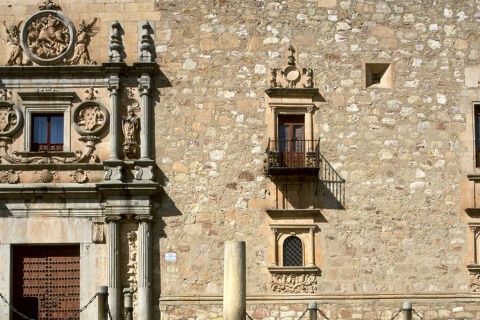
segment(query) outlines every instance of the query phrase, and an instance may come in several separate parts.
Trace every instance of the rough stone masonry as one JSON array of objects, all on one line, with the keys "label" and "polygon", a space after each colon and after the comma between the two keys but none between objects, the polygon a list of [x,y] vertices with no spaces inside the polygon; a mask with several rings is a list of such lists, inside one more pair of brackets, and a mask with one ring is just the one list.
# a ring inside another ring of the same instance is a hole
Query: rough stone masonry
[{"label": "rough stone masonry", "polygon": [[[480,265],[478,254],[480,216],[476,211],[476,178],[480,173],[476,163],[476,105],[480,105],[479,70],[480,48],[480,1],[422,0],[290,0],[286,1],[258,0],[125,1],[59,0],[63,13],[77,25],[83,19],[89,23],[96,17],[99,30],[88,45],[91,61],[107,62],[110,24],[117,19],[126,32],[123,36],[127,63],[136,62],[140,23],[148,19],[153,30],[157,62],[163,76],[156,79],[154,97],[154,157],[164,191],[153,211],[153,319],[222,319],[223,265],[224,241],[245,240],[247,251],[247,313],[255,320],[293,320],[301,316],[309,301],[316,301],[329,319],[391,319],[406,300],[412,302],[414,309],[426,319],[479,319]],[[320,153],[344,182],[344,201],[338,201],[323,181],[303,187],[303,181],[275,183],[266,173],[268,141],[277,130],[267,90],[270,86],[270,70],[286,65],[289,44],[295,46],[298,66],[313,69],[313,87],[318,89],[310,128],[315,139],[320,139]],[[314,251],[316,285],[313,293],[272,289],[272,259],[281,250],[271,229],[282,228],[308,240],[310,229],[298,230],[299,226],[314,225],[314,244],[303,244]],[[122,287],[136,282],[132,251],[136,249],[134,225],[126,223],[121,227],[122,265]],[[294,185],[291,190],[308,190],[314,199],[312,208],[304,207],[302,213],[287,209],[271,214],[277,199],[288,198],[285,185]],[[38,4],[22,0],[5,0],[0,17],[9,26],[19,23],[38,10]],[[0,256],[6,256],[18,218],[3,217]],[[106,268],[105,253],[99,253],[97,260],[84,262],[101,270]],[[7,65],[11,43],[0,47],[0,65]],[[107,245],[99,243],[95,250],[104,252]],[[2,27],[0,37],[6,41],[9,36]],[[91,285],[103,282],[102,273]],[[99,96],[108,101],[106,89]]]}]

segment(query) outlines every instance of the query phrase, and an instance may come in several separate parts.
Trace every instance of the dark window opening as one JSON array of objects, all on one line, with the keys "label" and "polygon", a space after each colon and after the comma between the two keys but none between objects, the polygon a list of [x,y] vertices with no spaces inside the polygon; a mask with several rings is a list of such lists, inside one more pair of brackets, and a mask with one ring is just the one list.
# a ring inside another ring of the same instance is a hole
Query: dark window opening
[{"label": "dark window opening", "polygon": [[379,84],[381,83],[381,79],[383,74],[381,73],[372,73],[372,79],[371,83],[374,84]]},{"label": "dark window opening", "polygon": [[475,135],[475,151],[476,167],[480,167],[480,105],[476,105],[475,104],[474,109]]},{"label": "dark window opening", "polygon": [[304,115],[280,115],[278,118],[278,149],[281,153],[281,165],[288,167],[304,167],[305,138],[305,119]]},{"label": "dark window opening", "polygon": [[32,114],[32,151],[63,151],[64,133],[64,114]]},{"label": "dark window opening", "polygon": [[303,266],[303,250],[302,241],[298,237],[294,236],[290,236],[285,239],[283,246],[283,266]]}]

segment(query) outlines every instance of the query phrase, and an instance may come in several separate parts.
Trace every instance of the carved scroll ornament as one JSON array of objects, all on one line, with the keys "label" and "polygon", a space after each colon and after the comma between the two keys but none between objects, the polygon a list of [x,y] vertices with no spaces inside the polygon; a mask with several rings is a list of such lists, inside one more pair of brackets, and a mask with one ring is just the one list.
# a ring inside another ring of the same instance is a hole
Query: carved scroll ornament
[{"label": "carved scroll ornament", "polygon": [[269,78],[269,87],[273,88],[277,87],[282,88],[314,88],[313,75],[313,69],[309,68],[299,68],[296,63],[296,50],[293,45],[289,45],[288,49],[287,65],[281,68],[274,68],[270,69]]},{"label": "carved scroll ornament", "polygon": [[289,293],[315,293],[317,289],[317,280],[315,274],[293,273],[273,273],[272,276],[270,286],[271,284],[271,288],[274,292]]}]

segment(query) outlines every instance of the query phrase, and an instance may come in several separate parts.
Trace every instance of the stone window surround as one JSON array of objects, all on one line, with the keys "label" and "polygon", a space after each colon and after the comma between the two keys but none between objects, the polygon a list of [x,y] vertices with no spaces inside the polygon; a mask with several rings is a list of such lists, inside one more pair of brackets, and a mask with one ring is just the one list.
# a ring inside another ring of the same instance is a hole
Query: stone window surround
[{"label": "stone window surround", "polygon": [[268,127],[268,132],[270,137],[273,137],[273,140],[278,140],[278,119],[280,115],[305,115],[305,140],[314,140],[313,127],[313,114],[316,106],[312,103],[291,103],[279,103],[281,104],[273,103],[269,103],[272,111],[272,118]]},{"label": "stone window surround", "polygon": [[71,144],[71,111],[73,103],[72,102],[76,95],[74,92],[56,92],[49,91],[45,92],[19,92],[18,94],[22,100],[22,108],[24,112],[25,121],[24,132],[24,146],[25,152],[34,152],[32,149],[32,114],[38,113],[49,114],[56,114],[63,113],[64,117],[64,135],[63,152],[70,152]]},{"label": "stone window surround", "polygon": [[[315,251],[316,247],[314,234],[320,228],[315,224],[271,224],[270,226],[272,237],[271,235],[270,248],[270,256],[272,260],[268,269],[275,272],[284,271],[292,272],[293,271],[315,271],[320,269],[315,264]],[[292,235],[297,237],[302,241],[303,249],[303,266],[291,266],[283,267],[283,243],[287,237]]]},{"label": "stone window surround", "polygon": [[[364,63],[365,83],[365,88],[393,89],[393,84],[394,72],[393,63],[387,62],[379,62],[377,63]],[[373,78],[375,74],[380,74],[380,82],[376,83],[373,82]]]}]

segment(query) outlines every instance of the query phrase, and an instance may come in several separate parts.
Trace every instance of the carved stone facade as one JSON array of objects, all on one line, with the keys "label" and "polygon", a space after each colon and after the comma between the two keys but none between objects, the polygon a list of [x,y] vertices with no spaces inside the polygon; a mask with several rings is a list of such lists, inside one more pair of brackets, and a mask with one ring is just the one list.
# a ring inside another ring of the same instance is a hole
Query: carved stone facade
[{"label": "carved stone facade", "polygon": [[[245,240],[247,251],[247,313],[254,319],[299,319],[309,301],[322,301],[321,308],[330,319],[391,319],[406,300],[426,319],[477,319],[480,269],[480,50],[477,42],[480,12],[476,1],[268,0],[245,1],[221,0],[163,1],[105,0],[15,0],[2,4],[0,67],[0,293],[19,310],[33,299],[22,299],[18,258],[24,248],[42,251],[63,247],[74,248],[79,270],[78,309],[86,304],[102,284],[109,287],[109,305],[114,319],[122,319],[124,294],[132,295],[134,319],[222,319],[224,241]],[[94,303],[80,314],[81,320],[97,318]],[[13,310],[0,307],[0,320],[13,319]]]}]

